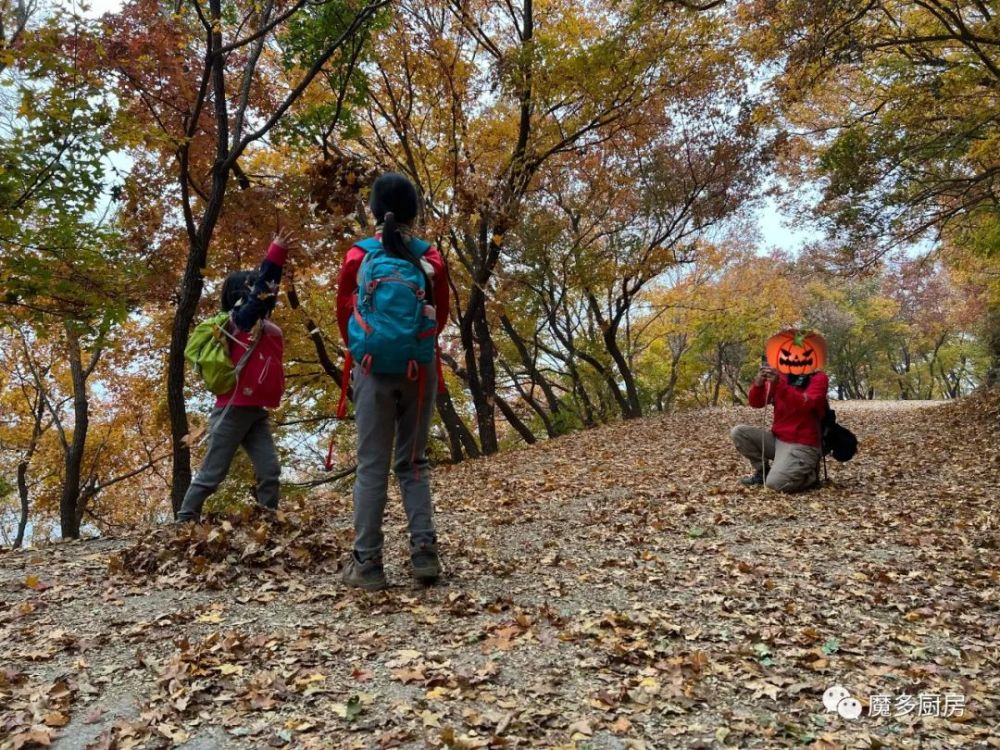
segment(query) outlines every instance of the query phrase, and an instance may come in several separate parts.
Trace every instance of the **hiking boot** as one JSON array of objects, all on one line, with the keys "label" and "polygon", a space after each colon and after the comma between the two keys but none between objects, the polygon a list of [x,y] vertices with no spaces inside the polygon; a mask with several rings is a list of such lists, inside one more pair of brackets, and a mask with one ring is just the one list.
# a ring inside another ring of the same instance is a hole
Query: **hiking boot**
[{"label": "hiking boot", "polygon": [[374,558],[361,562],[353,551],[341,574],[342,579],[348,586],[362,589],[366,591],[378,591],[388,588],[388,583],[385,575],[381,558]]},{"label": "hiking boot", "polygon": [[764,470],[762,468],[757,470],[752,476],[744,477],[738,481],[745,486],[758,486],[764,484]]},{"label": "hiking boot", "polygon": [[411,551],[411,562],[414,576],[422,583],[431,584],[437,581],[441,574],[441,567],[436,544],[422,544]]}]

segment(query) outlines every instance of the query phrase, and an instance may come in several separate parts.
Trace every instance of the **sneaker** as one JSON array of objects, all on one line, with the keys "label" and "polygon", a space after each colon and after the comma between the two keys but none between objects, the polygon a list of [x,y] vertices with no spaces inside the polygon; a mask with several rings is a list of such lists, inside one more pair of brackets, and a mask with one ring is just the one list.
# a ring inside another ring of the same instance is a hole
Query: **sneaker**
[{"label": "sneaker", "polygon": [[431,584],[437,581],[441,574],[441,567],[436,544],[422,544],[411,551],[411,562],[414,576],[422,583]]},{"label": "sneaker", "polygon": [[342,580],[349,586],[367,591],[378,591],[388,588],[388,583],[385,575],[381,558],[374,558],[361,562],[353,551],[341,573]]},{"label": "sneaker", "polygon": [[762,468],[757,470],[752,476],[744,477],[738,481],[745,486],[758,486],[764,484],[764,472]]}]

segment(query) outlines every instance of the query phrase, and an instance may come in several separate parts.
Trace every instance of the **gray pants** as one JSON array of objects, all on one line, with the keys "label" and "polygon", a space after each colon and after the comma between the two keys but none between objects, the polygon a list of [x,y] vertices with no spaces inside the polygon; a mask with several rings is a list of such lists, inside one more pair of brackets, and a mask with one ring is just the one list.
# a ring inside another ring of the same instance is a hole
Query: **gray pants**
[{"label": "gray pants", "polygon": [[214,492],[225,478],[238,448],[242,446],[250,458],[255,473],[257,498],[259,504],[273,509],[278,507],[280,464],[268,422],[269,412],[262,407],[232,406],[220,423],[223,407],[217,407],[210,413],[208,449],[202,464],[188,489],[177,517],[181,521],[195,520],[199,517],[205,500]]},{"label": "gray pants", "polygon": [[756,471],[762,468],[762,454],[770,463],[765,482],[766,486],[774,490],[791,493],[805,489],[813,485],[818,480],[821,455],[816,447],[800,444],[789,443],[776,439],[771,431],[747,425],[738,425],[731,430],[731,438],[738,451],[750,461]]},{"label": "gray pants", "polygon": [[436,541],[426,452],[428,433],[436,395],[437,376],[435,366],[425,366],[425,380],[418,412],[419,384],[403,375],[365,374],[356,366],[353,372],[353,387],[357,442],[357,471],[353,494],[355,535],[354,552],[360,561],[381,557],[384,539],[382,528],[394,442],[395,446],[394,468],[408,522],[411,550]]}]

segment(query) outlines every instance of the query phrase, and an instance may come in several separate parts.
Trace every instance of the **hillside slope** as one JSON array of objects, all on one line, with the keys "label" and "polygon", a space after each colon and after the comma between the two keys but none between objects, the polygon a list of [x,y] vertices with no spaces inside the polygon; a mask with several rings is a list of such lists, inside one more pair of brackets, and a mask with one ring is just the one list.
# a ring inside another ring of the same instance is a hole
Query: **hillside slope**
[{"label": "hillside slope", "polygon": [[[995,395],[946,406],[911,403],[838,404],[838,415],[862,440],[856,461],[830,465],[830,485],[790,498],[736,483],[746,468],[728,442],[728,429],[739,421],[761,424],[761,411],[714,409],[601,428],[489,459],[436,470],[436,500],[447,579],[426,590],[407,577],[403,514],[394,495],[387,525],[387,571],[394,587],[382,594],[349,593],[334,574],[351,536],[349,498],[317,496],[271,523],[256,515],[193,529],[160,528],[140,537],[67,544],[0,556],[0,654],[0,747],[115,748],[148,747],[506,747],[679,748],[1000,747],[999,565],[1000,403]],[[823,694],[832,685],[841,685],[863,704],[855,721],[824,710]]]}]

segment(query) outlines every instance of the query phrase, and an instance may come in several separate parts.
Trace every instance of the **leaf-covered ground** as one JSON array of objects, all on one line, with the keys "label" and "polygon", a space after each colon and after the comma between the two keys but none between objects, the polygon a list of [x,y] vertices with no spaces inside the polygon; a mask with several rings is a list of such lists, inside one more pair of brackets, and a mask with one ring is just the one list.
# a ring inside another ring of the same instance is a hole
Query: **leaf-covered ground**
[{"label": "leaf-covered ground", "polygon": [[[158,528],[140,537],[65,544],[0,556],[0,749],[54,744],[59,748],[448,747],[733,748],[1000,747],[1000,640],[999,397],[992,394],[945,406],[908,403],[840,404],[837,413],[861,438],[861,453],[850,465],[831,464],[829,486],[792,498],[738,485],[744,466],[728,443],[728,428],[741,421],[760,424],[761,412],[720,408],[611,426],[489,459],[435,471],[436,497],[447,579],[429,590],[411,582],[406,566],[402,512],[395,497],[387,524],[389,592],[368,594],[345,591],[335,572],[351,538],[348,497],[318,497],[271,520],[256,514],[194,529]],[[862,717],[852,721],[825,710],[821,697],[831,685],[841,685],[862,703]]]}]

